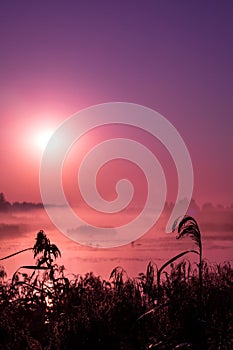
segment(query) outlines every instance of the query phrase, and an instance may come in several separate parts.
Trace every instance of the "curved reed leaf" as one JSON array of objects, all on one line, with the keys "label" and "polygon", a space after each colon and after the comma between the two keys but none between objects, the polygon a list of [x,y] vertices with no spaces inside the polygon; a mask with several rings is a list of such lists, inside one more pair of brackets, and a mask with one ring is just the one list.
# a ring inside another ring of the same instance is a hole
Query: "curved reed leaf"
[{"label": "curved reed leaf", "polygon": [[[136,320],[136,322],[148,315],[153,313],[158,310],[162,308],[164,308],[171,305],[172,304],[174,304],[174,302],[166,302],[168,303],[161,304],[157,306],[156,306],[143,314]],[[177,300],[176,304],[178,302]]]},{"label": "curved reed leaf", "polygon": [[19,251],[15,253],[9,255],[0,259],[0,261],[7,259],[21,253],[29,250],[33,250],[33,248],[26,248],[24,249]]},{"label": "curved reed leaf", "polygon": [[167,261],[163,266],[162,264],[162,267],[158,270],[158,274],[161,274],[162,270],[166,267],[172,263],[176,260],[185,255],[189,253],[194,253],[199,255],[199,253],[195,250],[187,250],[189,251],[185,251],[181,253],[180,253]]},{"label": "curved reed leaf", "polygon": [[40,270],[48,270],[49,268],[48,267],[40,266],[34,265],[36,266],[32,265],[29,265],[31,266],[21,266],[18,270],[23,268],[27,269]]}]

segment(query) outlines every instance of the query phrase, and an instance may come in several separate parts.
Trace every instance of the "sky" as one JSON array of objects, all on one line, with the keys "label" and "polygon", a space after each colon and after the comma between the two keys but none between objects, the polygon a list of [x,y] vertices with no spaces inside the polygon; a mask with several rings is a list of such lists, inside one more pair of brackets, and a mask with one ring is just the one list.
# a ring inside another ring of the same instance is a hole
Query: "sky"
[{"label": "sky", "polygon": [[209,201],[228,205],[232,203],[232,183],[233,173],[232,158],[233,140],[232,136],[233,118],[232,92],[233,54],[232,37],[233,33],[232,14],[233,6],[231,1],[119,1],[115,2],[73,1],[47,1],[10,1],[1,3],[0,40],[1,45],[0,66],[0,117],[1,122],[0,139],[1,155],[0,162],[1,172],[0,176],[1,190],[10,201],[41,201],[38,176],[42,151],[35,142],[41,133],[54,130],[71,115],[84,108],[104,102],[121,101],[137,103],[156,110],[168,119],[177,129],[186,143],[193,163],[195,180],[194,187],[194,198],[201,203]]}]

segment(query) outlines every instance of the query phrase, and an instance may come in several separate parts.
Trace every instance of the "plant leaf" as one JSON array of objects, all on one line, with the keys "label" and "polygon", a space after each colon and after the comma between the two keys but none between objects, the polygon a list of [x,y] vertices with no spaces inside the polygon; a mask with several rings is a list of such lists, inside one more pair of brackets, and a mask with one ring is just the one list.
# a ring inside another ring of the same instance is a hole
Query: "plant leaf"
[{"label": "plant leaf", "polygon": [[181,257],[189,253],[194,253],[199,255],[199,253],[195,250],[187,250],[189,251],[185,251],[181,253],[180,253],[169,260],[163,265],[162,266],[158,271],[158,274],[161,274],[162,270],[176,260]]}]

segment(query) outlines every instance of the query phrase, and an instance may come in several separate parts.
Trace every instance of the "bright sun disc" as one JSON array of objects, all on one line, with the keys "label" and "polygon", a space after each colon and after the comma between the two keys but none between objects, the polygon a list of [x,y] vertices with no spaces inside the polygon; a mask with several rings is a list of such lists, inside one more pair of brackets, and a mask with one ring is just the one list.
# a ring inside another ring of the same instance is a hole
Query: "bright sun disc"
[{"label": "bright sun disc", "polygon": [[51,137],[53,133],[51,130],[46,130],[48,131],[44,131],[38,134],[36,138],[36,143],[39,148],[40,148],[43,152],[46,147],[48,143],[48,142]]}]

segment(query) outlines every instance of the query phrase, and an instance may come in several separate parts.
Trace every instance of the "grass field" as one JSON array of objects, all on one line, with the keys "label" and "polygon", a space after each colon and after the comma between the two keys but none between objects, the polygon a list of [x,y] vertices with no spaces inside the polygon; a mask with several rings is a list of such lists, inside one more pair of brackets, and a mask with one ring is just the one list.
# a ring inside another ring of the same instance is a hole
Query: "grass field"
[{"label": "grass field", "polygon": [[[185,234],[195,241],[198,250],[182,252],[168,261],[161,267],[148,262],[147,271],[130,279],[122,267],[115,267],[107,281],[91,273],[66,277],[64,266],[57,266],[56,259],[60,253],[58,247],[50,241],[43,231],[38,232],[35,245],[31,249],[34,254],[35,265],[21,267],[16,271],[11,280],[7,280],[4,268],[0,268],[0,349],[68,349],[120,349],[125,350],[168,349],[203,349],[224,350],[233,348],[233,270],[231,264],[208,265],[202,257],[201,234],[197,223],[192,217],[185,217],[176,228],[180,240]],[[199,264],[191,264],[186,257],[187,252],[199,255]]]}]

